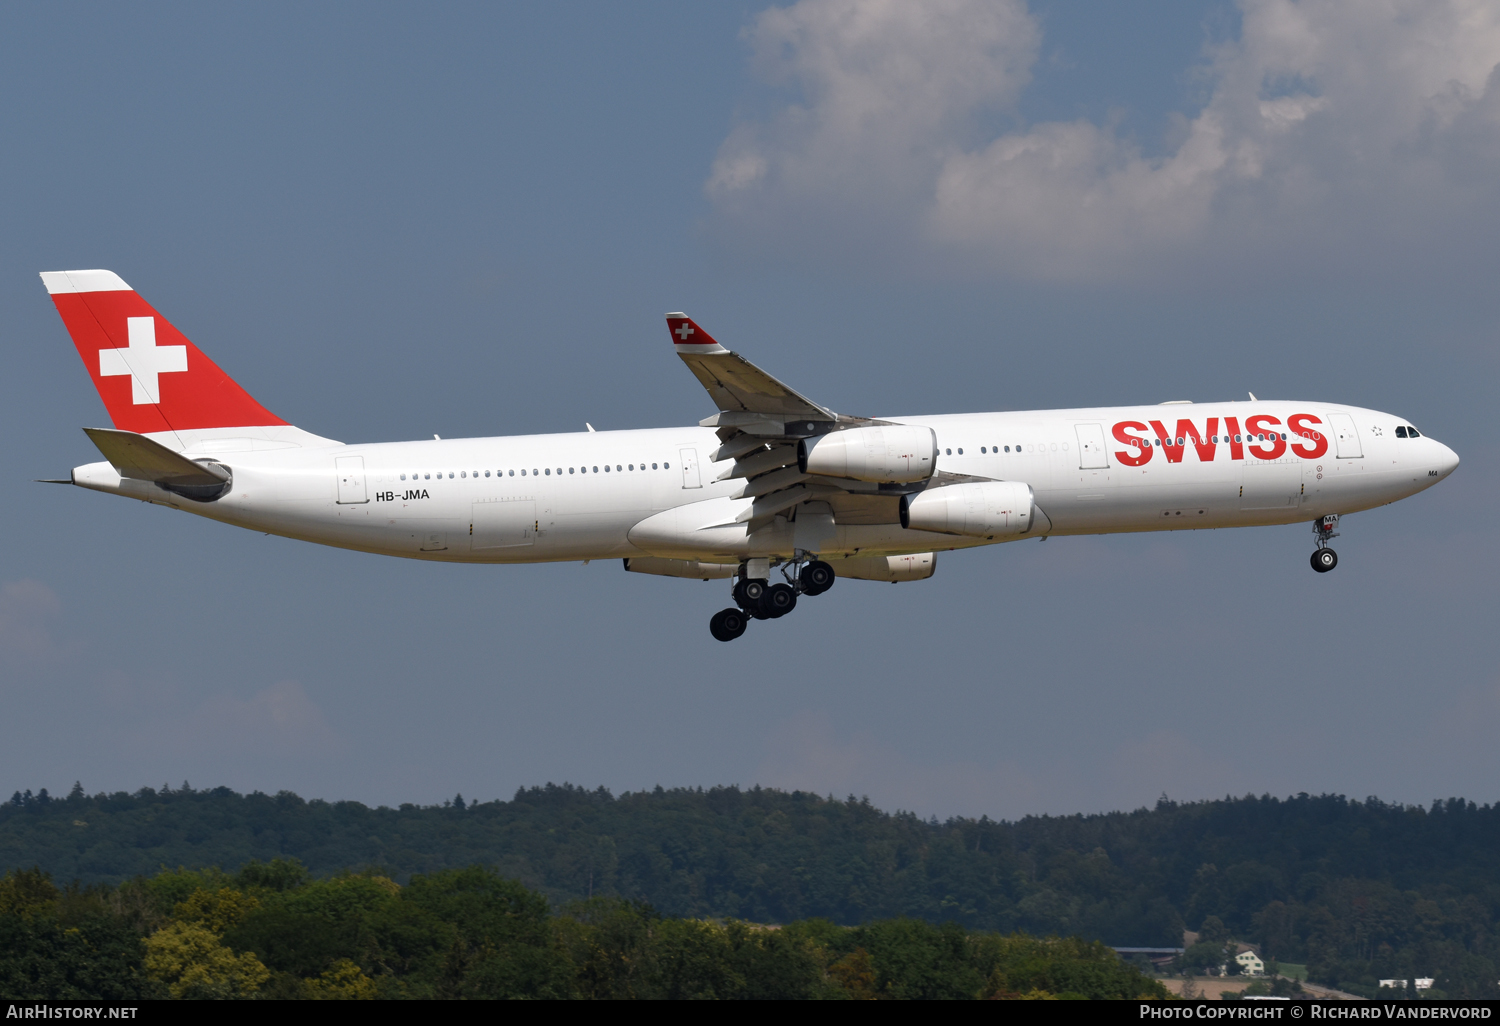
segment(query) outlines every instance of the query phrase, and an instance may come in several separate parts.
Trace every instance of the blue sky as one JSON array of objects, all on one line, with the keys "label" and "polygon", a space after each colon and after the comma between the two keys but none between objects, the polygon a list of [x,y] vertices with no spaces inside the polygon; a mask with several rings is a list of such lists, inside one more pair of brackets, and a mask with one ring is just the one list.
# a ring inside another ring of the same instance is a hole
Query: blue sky
[{"label": "blue sky", "polygon": [[[171,780],[383,803],[494,796],[552,779],[613,788],[738,783],[856,794],[928,815],[1091,811],[1235,792],[1335,791],[1407,801],[1496,798],[1500,688],[1491,414],[1496,392],[1500,20],[1485,2],[1063,3],[807,0],[777,9],[755,4],[15,6],[0,11],[0,331],[5,545],[0,580],[0,788],[124,790]],[[1464,466],[1431,493],[1346,519],[1336,574],[1312,575],[1306,527],[1052,540],[942,556],[934,579],[897,587],[850,581],[730,647],[707,636],[722,585],[627,576],[615,562],[494,568],[415,564],[269,538],[117,499],[29,482],[96,458],[80,429],[105,417],[35,273],[96,265],[116,270],[269,408],[309,431],[349,441],[688,424],[712,411],[669,348],[660,313],[685,308],[726,343],[832,408],[875,415],[1258,397],[1325,399],[1398,412],[1459,451]]]}]

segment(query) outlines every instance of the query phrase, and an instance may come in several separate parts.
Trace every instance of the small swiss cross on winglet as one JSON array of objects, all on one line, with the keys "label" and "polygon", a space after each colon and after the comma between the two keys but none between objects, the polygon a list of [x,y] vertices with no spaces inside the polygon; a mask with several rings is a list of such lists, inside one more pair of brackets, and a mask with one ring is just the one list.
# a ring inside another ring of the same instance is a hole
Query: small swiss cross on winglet
[{"label": "small swiss cross on winglet", "polygon": [[666,318],[674,343],[680,352],[720,353],[727,351],[689,317],[683,312],[666,313]]}]

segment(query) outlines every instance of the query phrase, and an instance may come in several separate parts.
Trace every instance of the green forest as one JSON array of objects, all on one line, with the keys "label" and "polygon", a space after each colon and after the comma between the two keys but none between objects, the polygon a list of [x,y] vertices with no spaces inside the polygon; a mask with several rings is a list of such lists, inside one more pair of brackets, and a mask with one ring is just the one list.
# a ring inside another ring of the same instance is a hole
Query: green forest
[{"label": "green forest", "polygon": [[977,932],[902,917],[849,928],[814,918],[779,926],[661,917],[648,904],[601,897],[574,902],[555,914],[546,898],[482,865],[415,875],[404,886],[377,872],[343,873],[313,881],[296,859],[249,863],[232,876],[221,871],[166,870],[122,884],[58,887],[40,870],[12,871],[0,880],[0,996],[23,1000],[256,999],[1002,999],[1114,999],[1166,997],[1165,988],[1097,942]]},{"label": "green forest", "polygon": [[1257,944],[1267,959],[1306,966],[1311,981],[1373,996],[1378,978],[1436,976],[1438,989],[1454,997],[1500,997],[1500,807],[1449,799],[1425,808],[1334,795],[1230,798],[1095,815],[1028,817],[1014,822],[953,818],[945,822],[878,810],[865,801],[759,788],[663,789],[620,794],[561,785],[521,789],[512,799],[392,808],[184,786],[89,797],[79,785],[66,798],[22,792],[0,807],[0,867],[42,870],[62,885],[130,887],[161,877],[162,868],[213,866],[234,875],[251,865],[296,858],[315,882],[353,873],[404,888],[480,865],[536,894],[555,914],[586,924],[590,915],[563,912],[603,900],[608,908],[699,923],[784,925],[787,937],[808,935],[813,920],[846,930],[919,922],[966,937],[1061,936],[1118,946],[1175,945],[1212,918],[1236,940]]}]

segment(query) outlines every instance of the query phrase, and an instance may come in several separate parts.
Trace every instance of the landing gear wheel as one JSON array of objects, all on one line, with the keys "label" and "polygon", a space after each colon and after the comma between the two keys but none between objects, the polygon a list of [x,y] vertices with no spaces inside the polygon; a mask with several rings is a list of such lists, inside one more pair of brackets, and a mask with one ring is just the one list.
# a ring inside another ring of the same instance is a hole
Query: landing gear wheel
[{"label": "landing gear wheel", "polygon": [[710,630],[713,637],[717,640],[723,642],[732,641],[744,634],[749,620],[739,608],[727,608],[715,614],[710,621]]},{"label": "landing gear wheel", "polygon": [[767,581],[763,579],[742,579],[734,586],[733,596],[737,604],[743,609],[753,609],[758,606],[767,589]]},{"label": "landing gear wheel", "polygon": [[832,587],[836,577],[834,570],[828,563],[821,561],[812,561],[802,568],[798,578],[802,593],[811,596],[822,594]]},{"label": "landing gear wheel", "polygon": [[1322,548],[1314,552],[1311,557],[1311,565],[1314,570],[1320,573],[1325,573],[1335,568],[1338,561],[1337,553],[1329,548]]},{"label": "landing gear wheel", "polygon": [[768,587],[759,602],[759,615],[765,619],[775,619],[788,613],[795,607],[797,600],[797,593],[789,584],[779,583]]}]

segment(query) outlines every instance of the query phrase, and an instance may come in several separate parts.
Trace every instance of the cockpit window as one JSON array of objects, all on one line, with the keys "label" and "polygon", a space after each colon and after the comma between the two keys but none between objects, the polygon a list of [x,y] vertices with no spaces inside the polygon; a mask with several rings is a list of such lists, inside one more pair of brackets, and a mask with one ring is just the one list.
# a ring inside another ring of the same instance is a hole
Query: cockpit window
[{"label": "cockpit window", "polygon": [[1420,434],[1416,428],[1412,426],[1407,426],[1408,437],[1413,438],[1420,437]]},{"label": "cockpit window", "polygon": [[1395,430],[1395,434],[1397,438],[1407,438],[1407,428],[1404,426],[1397,426]]}]

